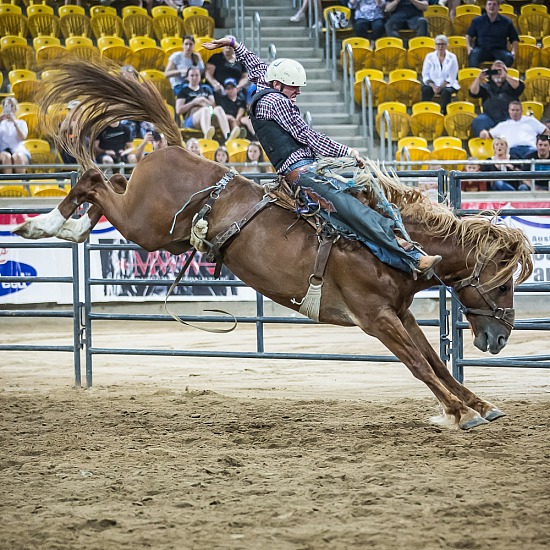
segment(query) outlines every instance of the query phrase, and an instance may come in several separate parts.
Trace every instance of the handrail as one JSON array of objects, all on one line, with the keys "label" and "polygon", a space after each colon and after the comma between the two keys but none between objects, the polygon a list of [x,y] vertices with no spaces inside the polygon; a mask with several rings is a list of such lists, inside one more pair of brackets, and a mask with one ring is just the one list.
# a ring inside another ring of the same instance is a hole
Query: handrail
[{"label": "handrail", "polygon": [[[372,154],[374,147],[374,113],[372,92],[372,88],[369,77],[365,76],[362,81],[361,86],[361,106],[362,116],[363,136],[368,139],[368,149],[370,154]],[[367,113],[368,115],[368,125],[367,122]]]},{"label": "handrail", "polygon": [[355,108],[353,98],[353,88],[355,71],[354,68],[353,51],[350,44],[347,44],[344,49],[343,54],[343,83],[344,103],[348,105],[350,116],[354,114]]},{"label": "handrail", "polygon": [[[335,26],[336,18],[332,11],[329,11],[325,20],[325,26],[326,30],[325,43],[326,67],[327,71],[331,70],[331,79],[333,82],[337,80],[336,67],[336,24]],[[330,31],[330,42],[328,37],[329,29]]]},{"label": "handrail", "polygon": [[[245,25],[244,4],[244,0],[234,0],[233,6],[234,14],[235,30],[234,35],[240,42],[244,42],[245,38]],[[227,8],[230,12],[229,0],[227,0]]]},{"label": "handrail", "polygon": [[320,23],[321,19],[321,15],[319,12],[319,4],[316,0],[314,3],[313,1],[314,10],[308,10],[308,24],[310,33],[310,37],[313,32],[314,46],[316,49],[319,48],[320,43],[320,39],[319,37],[322,30],[322,26]]},{"label": "handrail", "polygon": [[277,51],[276,46],[272,43],[271,42],[268,46],[267,58],[269,62],[270,62],[277,58]]},{"label": "handrail", "polygon": [[401,149],[401,159],[399,162],[400,170],[402,170],[405,162],[411,162],[411,159],[410,154],[407,147],[404,145]]},{"label": "handrail", "polygon": [[[392,149],[392,143],[391,120],[389,114],[385,109],[380,118],[380,143],[381,159],[390,162],[393,160]],[[384,137],[385,133],[384,129],[385,125],[387,128],[388,134],[387,138]],[[387,141],[388,153],[386,156],[386,142]]]},{"label": "handrail", "polygon": [[258,55],[261,55],[261,18],[259,12],[255,12],[251,19],[251,38],[252,50],[258,53]]}]

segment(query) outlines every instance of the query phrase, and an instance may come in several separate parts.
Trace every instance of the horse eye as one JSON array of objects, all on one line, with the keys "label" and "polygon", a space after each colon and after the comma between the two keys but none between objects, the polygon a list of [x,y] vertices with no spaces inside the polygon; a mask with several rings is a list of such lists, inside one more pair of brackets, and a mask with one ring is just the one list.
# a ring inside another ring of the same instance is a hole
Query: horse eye
[{"label": "horse eye", "polygon": [[506,285],[502,285],[500,286],[499,287],[499,291],[504,292],[506,292],[508,289]]}]

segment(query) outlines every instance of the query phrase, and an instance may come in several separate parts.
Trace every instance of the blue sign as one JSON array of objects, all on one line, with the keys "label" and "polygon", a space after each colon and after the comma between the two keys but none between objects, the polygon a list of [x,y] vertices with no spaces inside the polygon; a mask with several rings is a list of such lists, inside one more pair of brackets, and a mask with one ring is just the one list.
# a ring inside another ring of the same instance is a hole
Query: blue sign
[{"label": "blue sign", "polygon": [[[29,277],[36,276],[37,272],[35,268],[27,264],[13,261],[7,261],[0,265],[0,276],[9,277]],[[0,296],[2,296],[20,291],[25,289],[33,283],[28,282],[0,282]]]}]

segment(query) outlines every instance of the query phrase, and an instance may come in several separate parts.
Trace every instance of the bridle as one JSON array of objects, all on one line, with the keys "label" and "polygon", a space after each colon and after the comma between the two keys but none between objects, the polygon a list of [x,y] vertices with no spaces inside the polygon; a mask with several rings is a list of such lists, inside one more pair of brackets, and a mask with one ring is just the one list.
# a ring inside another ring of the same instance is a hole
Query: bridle
[{"label": "bridle", "polygon": [[[488,294],[480,283],[480,276],[483,266],[482,262],[478,262],[473,272],[470,276],[455,283],[452,288],[444,284],[436,274],[435,276],[449,291],[452,297],[458,302],[460,311],[465,315],[469,314],[474,315],[478,315],[492,317],[500,321],[512,331],[514,327],[515,313],[515,308],[502,308],[497,306],[493,300],[489,298]],[[459,291],[468,286],[473,287],[483,299],[490,309],[484,309],[468,308],[462,304],[457,294]]]}]

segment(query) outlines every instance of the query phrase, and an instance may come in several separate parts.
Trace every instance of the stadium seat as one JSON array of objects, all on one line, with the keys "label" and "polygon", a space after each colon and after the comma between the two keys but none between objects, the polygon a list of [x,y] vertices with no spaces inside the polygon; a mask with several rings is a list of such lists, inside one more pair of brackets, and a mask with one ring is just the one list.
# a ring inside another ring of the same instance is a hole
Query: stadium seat
[{"label": "stadium seat", "polygon": [[163,70],[165,55],[163,50],[157,46],[154,39],[147,37],[134,37],[129,40],[129,45],[134,55],[133,64],[138,71],[142,71],[148,69],[152,69]]},{"label": "stadium seat", "polygon": [[441,136],[433,140],[432,146],[434,151],[442,148],[449,147],[462,147],[462,140],[456,137],[450,136]]},{"label": "stadium seat", "polygon": [[535,67],[526,70],[525,75],[525,88],[524,95],[527,100],[532,101],[536,101],[545,104],[550,103],[550,68],[540,67]]},{"label": "stadium seat", "polygon": [[[133,142],[132,143],[133,149],[135,152],[138,148],[143,142],[143,138],[134,138]],[[153,144],[150,142],[145,145],[144,150],[143,148],[144,153],[149,153],[153,152]]]},{"label": "stadium seat", "polygon": [[175,96],[169,81],[166,78],[163,72],[155,69],[147,69],[141,71],[140,74],[144,79],[149,81],[154,84],[166,103],[173,105],[175,104]]},{"label": "stadium seat", "polygon": [[342,41],[342,48],[340,54],[340,61],[343,67],[344,63],[344,55],[345,49],[349,46],[351,49],[353,61],[353,68],[354,72],[372,66],[373,52],[370,46],[370,42],[368,39],[359,37],[350,37],[352,38],[347,38]]},{"label": "stadium seat", "polygon": [[46,64],[67,54],[67,49],[61,45],[60,39],[56,37],[37,37],[33,39],[33,46],[36,53],[36,62],[38,67],[41,67]]},{"label": "stadium seat", "polygon": [[353,34],[353,30],[351,12],[350,8],[339,3],[338,5],[334,5],[328,6],[323,9],[323,32],[326,32],[328,26],[328,22],[331,12],[338,12],[344,15],[348,23],[347,27],[339,28],[335,28],[337,39],[343,39],[347,37],[351,37]]},{"label": "stadium seat", "polygon": [[480,160],[485,160],[491,158],[494,154],[492,146],[493,139],[485,139],[477,137],[468,139],[468,148],[470,155]]},{"label": "stadium seat", "polygon": [[518,18],[513,5],[505,3],[501,3],[499,12],[504,16],[510,19],[514,25],[515,28],[519,35],[520,30],[518,23]]},{"label": "stadium seat", "polygon": [[153,39],[154,35],[154,30],[153,19],[146,13],[129,13],[122,19],[125,34],[128,40],[136,36],[147,36]]},{"label": "stadium seat", "polygon": [[122,8],[122,17],[123,19],[129,15],[148,15],[147,9],[143,7],[141,7],[134,5],[129,5],[131,6],[126,6]]},{"label": "stadium seat", "polygon": [[458,80],[460,87],[458,94],[458,99],[461,101],[470,101],[475,104],[480,105],[480,100],[472,98],[469,94],[469,88],[471,84],[477,77],[481,72],[480,68],[469,67],[469,68],[460,69],[458,73]]},{"label": "stadium seat", "polygon": [[98,47],[101,56],[112,60],[121,65],[132,65],[134,56],[132,51],[125,43],[123,39],[119,37],[102,37],[97,40]]},{"label": "stadium seat", "polygon": [[117,16],[117,12],[116,9],[110,6],[100,5],[94,5],[89,8],[89,11],[90,17],[94,17],[100,14],[107,14]]},{"label": "stadium seat", "polygon": [[428,37],[413,37],[409,40],[407,54],[407,63],[410,68],[415,70],[417,73],[421,74],[425,57],[429,53],[433,52],[435,49],[435,43],[434,38]]},{"label": "stadium seat", "polygon": [[91,39],[87,37],[80,37],[75,36],[66,38],[65,42],[67,50],[70,54],[82,59],[89,60],[96,59],[100,55],[97,47],[93,45],[93,43]]},{"label": "stadium seat", "polygon": [[18,102],[34,101],[37,92],[40,86],[40,83],[35,72],[27,69],[16,69],[9,72],[8,77],[11,88],[11,92],[14,95]]},{"label": "stadium seat", "polygon": [[187,34],[197,36],[213,36],[215,28],[215,21],[211,16],[197,15],[191,15],[183,20],[183,24],[184,34]]},{"label": "stadium seat", "polygon": [[41,136],[39,128],[39,105],[33,102],[19,102],[17,113],[17,118],[25,121],[28,128],[28,132],[27,139],[36,138],[40,138]]},{"label": "stadium seat", "polygon": [[229,158],[230,162],[235,163],[242,163],[246,162],[246,157],[248,146],[250,142],[248,139],[241,138],[237,138],[228,140],[225,144],[229,154]]},{"label": "stadium seat", "polygon": [[468,67],[468,54],[466,42],[466,38],[463,36],[453,36],[448,36],[448,50],[453,53],[457,56],[458,64],[460,69]]},{"label": "stadium seat", "polygon": [[29,5],[27,8],[27,16],[29,32],[33,38],[39,36],[49,36],[58,37],[60,32],[60,22],[58,17],[54,15],[54,11],[52,7],[48,5],[39,4],[35,5]]},{"label": "stadium seat", "polygon": [[[431,160],[431,152],[426,146],[418,145],[413,145],[414,142],[406,142],[407,138],[403,138],[398,141],[396,155],[396,160],[399,161],[406,160],[423,162]],[[403,166],[403,169],[412,170],[424,170],[428,169],[428,165],[424,164],[417,164],[413,165]],[[405,155],[403,149],[406,148],[407,153]]]},{"label": "stadium seat", "polygon": [[439,34],[443,34],[447,36],[451,35],[451,22],[448,9],[446,6],[434,5],[429,5],[427,10],[424,12],[424,16],[428,21],[428,28],[430,36],[434,38]]},{"label": "stadium seat", "polygon": [[478,5],[472,4],[464,4],[456,7],[456,14],[453,23],[453,35],[466,35],[472,21],[476,17],[482,15],[481,9]]},{"label": "stadium seat", "polygon": [[425,101],[414,104],[412,108],[412,114],[410,118],[411,130],[412,135],[422,137],[430,141],[432,141],[443,133],[444,127],[444,117],[441,112],[441,108],[439,104],[434,102]]},{"label": "stadium seat", "polygon": [[59,12],[61,33],[64,38],[72,36],[82,36],[91,37],[91,29],[90,18],[86,15],[83,7],[75,5],[65,5],[59,7]]},{"label": "stadium seat", "polygon": [[406,51],[403,45],[403,40],[395,37],[383,37],[375,41],[374,60],[374,64],[377,69],[382,70],[384,74],[389,74],[390,71],[400,68],[404,68],[406,63]]},{"label": "stadium seat", "polygon": [[27,197],[30,196],[29,192],[24,185],[9,184],[7,185],[0,185],[0,197],[7,198]]},{"label": "stadium seat", "polygon": [[462,171],[464,168],[463,164],[455,165],[457,164],[446,164],[442,161],[465,161],[468,156],[466,151],[460,146],[448,146],[440,147],[432,151],[432,160],[436,160],[441,161],[442,167],[447,170],[458,170]]},{"label": "stadium seat", "polygon": [[18,36],[2,36],[0,39],[0,53],[4,69],[8,72],[15,69],[33,69],[35,62],[35,56],[33,48],[28,45],[25,38]]},{"label": "stadium seat", "polygon": [[[46,140],[40,139],[28,139],[23,142],[23,144],[31,156],[31,164],[54,164],[57,160],[56,155],[51,152],[50,145]],[[31,172],[44,172],[51,171],[51,169],[38,168],[36,169],[27,169]]]},{"label": "stadium seat", "polygon": [[51,184],[41,183],[39,184],[35,184],[29,185],[30,192],[31,196],[44,197],[66,197],[70,189],[70,185],[65,185],[61,186],[57,184]]},{"label": "stadium seat", "polygon": [[363,69],[355,73],[354,96],[355,103],[361,107],[362,101],[362,83],[365,77],[369,78],[372,94],[373,105],[376,105],[386,100],[387,92],[387,84],[381,71],[377,69]]},{"label": "stadium seat", "polygon": [[124,29],[122,21],[120,17],[107,13],[100,13],[100,14],[93,16],[90,21],[91,27],[96,40],[104,36],[111,36],[124,37]]},{"label": "stadium seat", "polygon": [[398,140],[398,144],[397,145],[400,150],[403,147],[420,147],[427,148],[428,144],[427,139],[416,136],[407,136]]},{"label": "stadium seat", "polygon": [[529,4],[521,7],[520,14],[518,21],[521,34],[530,35],[540,40],[549,35],[550,33],[550,18],[546,5]]},{"label": "stadium seat", "polygon": [[20,7],[12,4],[0,4],[0,36],[15,36],[26,37],[28,33],[28,29],[27,18],[23,15]]},{"label": "stadium seat", "polygon": [[[384,102],[379,104],[376,119],[376,129],[380,136],[380,122],[384,112],[387,112],[390,120],[392,137],[392,141],[397,141],[409,134],[410,126],[410,117],[407,113],[407,106],[398,102]],[[388,132],[387,125],[385,128],[384,137],[387,138]]]},{"label": "stadium seat", "polygon": [[389,72],[389,81],[387,87],[387,96],[390,101],[397,101],[403,103],[409,107],[413,104],[421,100],[421,84],[417,77],[416,71],[409,69],[397,69]]},{"label": "stadium seat", "polygon": [[209,11],[205,8],[200,7],[196,6],[186,6],[182,11],[182,15],[184,20],[188,18],[190,16],[198,15],[205,16],[209,16]]},{"label": "stadium seat", "polygon": [[183,25],[184,23],[182,18],[178,17],[177,11],[175,9],[168,6],[157,6],[152,9],[154,31],[156,36],[159,41],[165,37],[178,36],[182,38],[185,34]]},{"label": "stadium seat", "polygon": [[528,69],[539,65],[540,48],[536,45],[536,39],[530,36],[520,35],[520,40],[518,45],[517,52],[514,62],[514,67],[518,69],[520,73],[524,73]]},{"label": "stadium seat", "polygon": [[533,116],[539,120],[541,120],[544,112],[544,106],[541,102],[533,101],[522,101],[522,109],[523,115],[528,116]]},{"label": "stadium seat", "polygon": [[167,15],[178,18],[178,12],[176,8],[169,6],[165,5],[161,5],[153,8],[151,12],[153,18],[162,17]]},{"label": "stadium seat", "polygon": [[[210,160],[214,160],[214,155],[216,151],[220,145],[217,140],[211,139],[199,138],[198,140],[201,152],[204,157]],[[237,148],[237,144],[235,144],[236,150]],[[246,151],[247,146],[246,144],[245,151]]]},{"label": "stadium seat", "polygon": [[541,66],[546,67],[550,67],[550,36],[545,36],[542,40],[542,46],[541,50],[540,55]]},{"label": "stadium seat", "polygon": [[161,49],[165,52],[165,64],[167,64],[170,56],[175,53],[182,51],[182,47],[183,39],[180,37],[165,37],[160,42]]},{"label": "stadium seat", "polygon": [[447,112],[444,121],[445,130],[449,136],[454,136],[462,140],[466,140],[471,137],[472,125],[473,120],[476,118],[475,107],[473,103],[465,101],[451,102],[447,107]]}]

